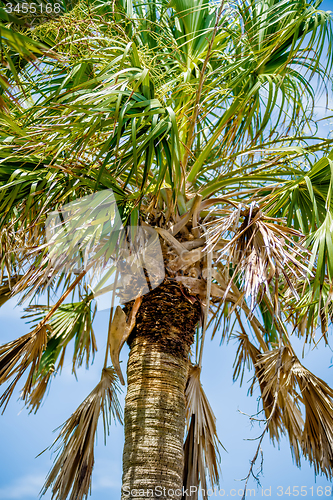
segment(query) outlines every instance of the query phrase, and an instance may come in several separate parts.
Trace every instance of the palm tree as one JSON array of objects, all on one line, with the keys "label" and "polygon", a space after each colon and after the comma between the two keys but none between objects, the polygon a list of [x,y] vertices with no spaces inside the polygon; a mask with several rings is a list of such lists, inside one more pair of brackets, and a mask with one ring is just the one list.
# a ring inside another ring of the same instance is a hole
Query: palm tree
[{"label": "palm tree", "polygon": [[[119,353],[126,340],[130,347],[124,420],[123,499],[133,488],[147,490],[160,486],[177,491],[174,498],[181,498],[181,488],[218,482],[219,470],[215,418],[200,381],[203,348],[208,328],[226,340],[232,336],[239,341],[233,377],[242,381],[245,368],[253,369],[253,382],[260,386],[265,428],[274,442],[287,433],[297,466],[303,454],[318,472],[332,478],[333,390],[301,364],[291,345],[291,330],[309,343],[328,342],[328,327],[332,312],[333,244],[332,169],[331,141],[318,135],[314,118],[316,98],[330,85],[331,50],[325,58],[323,46],[332,44],[331,15],[317,9],[320,2],[243,0],[233,4],[186,0],[140,2],[136,0],[84,1],[23,31],[7,24],[14,19],[2,17],[0,36],[9,61],[27,59],[0,69],[4,84],[0,139],[0,170],[1,304],[14,295],[31,302],[26,311],[33,328],[22,337],[0,347],[0,383],[8,383],[0,401],[4,410],[17,384],[26,375],[21,397],[31,411],[37,411],[54,376],[62,370],[67,346],[74,342],[73,371],[84,362],[88,365],[97,347],[92,325],[97,296],[111,287],[104,286],[109,273],[121,274],[118,264],[108,269],[107,276],[99,273],[116,253],[120,263],[126,244],[149,246],[157,233],[163,264],[163,278],[145,270],[149,293],[144,294],[135,274],[117,292],[125,307],[112,303],[104,364],[99,384],[65,422],[56,441],[61,448],[42,492],[51,487],[53,498],[81,499],[88,494],[94,462],[94,442],[98,419],[102,415],[106,434],[111,418],[122,420],[116,392],[123,379],[119,364]],[[24,48],[29,38],[29,55],[11,44],[9,33],[16,33]],[[70,237],[54,229],[66,223],[69,219]],[[48,304],[31,303],[41,296]],[[90,273],[101,278],[93,285]],[[50,222],[51,240],[46,236]]]}]

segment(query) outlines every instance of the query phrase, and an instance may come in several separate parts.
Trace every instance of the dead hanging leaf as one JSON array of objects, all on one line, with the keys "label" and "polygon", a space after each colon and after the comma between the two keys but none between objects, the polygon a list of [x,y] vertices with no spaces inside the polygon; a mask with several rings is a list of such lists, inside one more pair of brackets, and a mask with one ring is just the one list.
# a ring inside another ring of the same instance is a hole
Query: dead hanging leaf
[{"label": "dead hanging leaf", "polygon": [[47,342],[47,332],[49,329],[48,324],[41,327],[38,327],[34,330],[14,341],[8,343],[0,347],[0,385],[14,377],[12,381],[0,398],[0,405],[4,411],[13,392],[19,380],[30,365],[30,370],[21,394],[22,399],[26,400],[31,390],[33,384],[33,380],[38,370],[42,354],[45,349]]},{"label": "dead hanging leaf", "polygon": [[281,435],[288,434],[291,451],[297,465],[300,466],[300,457],[302,438],[303,420],[300,408],[300,396],[297,390],[297,380],[293,373],[292,368],[295,357],[288,347],[283,346],[281,349],[274,349],[258,355],[257,362],[255,365],[256,375],[259,383],[265,416],[269,421],[269,431],[271,439],[279,441]]},{"label": "dead hanging leaf", "polygon": [[122,345],[126,341],[122,341],[124,337],[128,337],[128,333],[127,318],[125,313],[118,304],[115,313],[110,326],[109,337],[109,343],[111,360],[113,365],[122,385],[125,385],[124,379],[122,373],[120,366],[119,357]]},{"label": "dead hanging leaf", "polygon": [[302,447],[303,453],[313,465],[316,474],[324,473],[327,478],[332,479],[333,475],[333,390],[322,380],[303,367],[299,361],[295,359],[293,367],[293,371],[300,387],[302,402],[305,408],[305,421],[302,439]]},{"label": "dead hanging leaf", "polygon": [[[206,471],[208,468],[208,474],[212,485],[218,485],[219,475],[219,467],[218,462],[220,458],[218,448],[220,443],[217,436],[216,427],[216,419],[211,407],[201,385],[200,378],[200,369],[198,365],[190,367],[185,393],[186,407],[186,419],[188,423],[188,430],[186,440],[184,446],[184,479],[183,483],[185,489],[195,486],[198,487],[200,483],[203,490],[207,493],[206,480]],[[193,499],[197,500],[199,494],[195,492]],[[202,499],[207,500],[207,494],[204,494]]]},{"label": "dead hanging leaf", "polygon": [[254,367],[255,373],[249,393],[253,393],[254,384],[256,380],[259,382],[264,413],[271,439],[279,441],[281,435],[288,433],[291,450],[297,465],[300,466],[300,459],[302,436],[302,431],[304,423],[300,409],[300,397],[297,391],[297,381],[291,371],[290,355],[288,348],[276,349],[269,351],[267,345],[264,346],[264,352],[262,352],[254,345],[250,341],[248,336],[240,323],[242,332],[232,337],[239,339],[239,344],[234,365],[235,368],[233,376],[235,381],[239,376],[242,382],[245,366],[249,369]]},{"label": "dead hanging leaf", "polygon": [[127,321],[127,316],[120,306],[117,306],[114,316],[110,325],[109,336],[109,343],[111,360],[113,365],[122,385],[125,385],[125,383],[120,366],[119,358],[122,347],[128,338],[135,325],[135,318],[142,301],[142,297],[138,297],[135,301],[130,314],[128,322]]},{"label": "dead hanging leaf", "polygon": [[[273,399],[277,396],[277,410],[271,420],[269,428],[271,436],[278,439],[280,433],[288,432],[291,449],[297,464],[300,465],[300,450],[313,466],[316,474],[323,473],[328,478],[333,478],[333,391],[324,381],[317,377],[303,366],[289,346],[285,346],[280,349],[275,349],[260,355],[256,367],[258,371],[258,379],[261,389],[266,416],[270,414]],[[305,422],[303,422],[300,409],[300,403],[304,404],[305,416]],[[277,366],[280,362],[280,380],[277,384]]]},{"label": "dead hanging leaf", "polygon": [[[284,278],[285,282],[293,293],[297,297],[296,285],[299,278],[307,278],[309,271],[307,264],[307,260],[310,254],[299,242],[295,241],[294,237],[302,237],[301,233],[281,224],[273,224],[257,206],[252,204],[246,207],[240,205],[236,211],[225,210],[226,216],[210,222],[206,224],[208,234],[207,249],[214,249],[216,245],[223,236],[231,236],[229,242],[219,252],[219,259],[225,261],[224,269],[225,273],[224,280],[228,283],[227,292],[231,286],[232,282],[235,278],[242,281],[241,287],[245,293],[245,298],[251,296],[251,311],[254,307],[255,300],[260,300],[264,289],[269,296],[269,287],[273,279]],[[230,267],[233,267],[233,276],[230,280]]]},{"label": "dead hanging leaf", "polygon": [[70,500],[81,500],[88,495],[91,484],[91,477],[94,464],[94,446],[98,420],[102,413],[105,437],[109,432],[111,417],[122,422],[121,409],[117,394],[119,390],[115,371],[110,367],[104,369],[99,383],[71,416],[63,425],[59,435],[50,448],[60,443],[58,455],[55,463],[48,476],[41,492],[42,496],[52,485],[52,499],[59,500],[65,500],[70,494]]}]

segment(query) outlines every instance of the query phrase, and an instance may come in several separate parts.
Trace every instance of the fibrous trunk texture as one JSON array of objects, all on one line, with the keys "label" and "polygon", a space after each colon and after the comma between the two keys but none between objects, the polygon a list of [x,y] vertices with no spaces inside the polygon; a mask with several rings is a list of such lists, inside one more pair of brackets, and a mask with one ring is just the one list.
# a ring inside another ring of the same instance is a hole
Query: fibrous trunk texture
[{"label": "fibrous trunk texture", "polygon": [[195,328],[200,315],[200,307],[198,302],[194,302],[179,285],[167,280],[162,284],[145,296],[137,315],[135,328],[129,340],[130,352],[127,370],[127,379],[128,387],[125,404],[125,440],[123,458],[123,473],[122,500],[136,498],[140,493],[140,498],[161,498],[160,492],[171,490],[176,493],[171,496],[176,499],[181,498],[181,490],[183,483],[183,444],[185,421],[185,405],[184,392],[187,379],[189,350],[193,340]]}]

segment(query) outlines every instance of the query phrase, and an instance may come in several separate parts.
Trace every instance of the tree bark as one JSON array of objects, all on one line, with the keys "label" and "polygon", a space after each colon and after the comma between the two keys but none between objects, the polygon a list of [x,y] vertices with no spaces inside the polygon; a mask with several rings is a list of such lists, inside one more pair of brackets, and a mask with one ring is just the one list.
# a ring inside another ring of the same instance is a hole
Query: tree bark
[{"label": "tree bark", "polygon": [[193,298],[188,296],[181,286],[168,280],[145,296],[137,315],[136,326],[129,339],[130,349],[127,371],[128,388],[125,403],[125,440],[123,456],[123,473],[122,500],[136,498],[140,495],[140,498],[171,498],[180,499],[183,482],[183,445],[185,422],[185,402],[184,395],[188,369],[190,347],[193,342],[195,327],[200,316],[200,306],[198,301],[193,302]]}]

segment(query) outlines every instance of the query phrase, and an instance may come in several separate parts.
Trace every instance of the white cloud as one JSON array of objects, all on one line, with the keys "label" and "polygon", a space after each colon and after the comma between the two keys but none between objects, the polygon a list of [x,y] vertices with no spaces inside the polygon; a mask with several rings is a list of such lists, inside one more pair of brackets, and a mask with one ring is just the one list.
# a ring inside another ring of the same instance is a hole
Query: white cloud
[{"label": "white cloud", "polygon": [[15,482],[4,487],[0,488],[0,499],[3,500],[27,498],[31,498],[32,497],[37,498],[46,478],[41,475],[36,475],[30,474],[17,479]]}]

